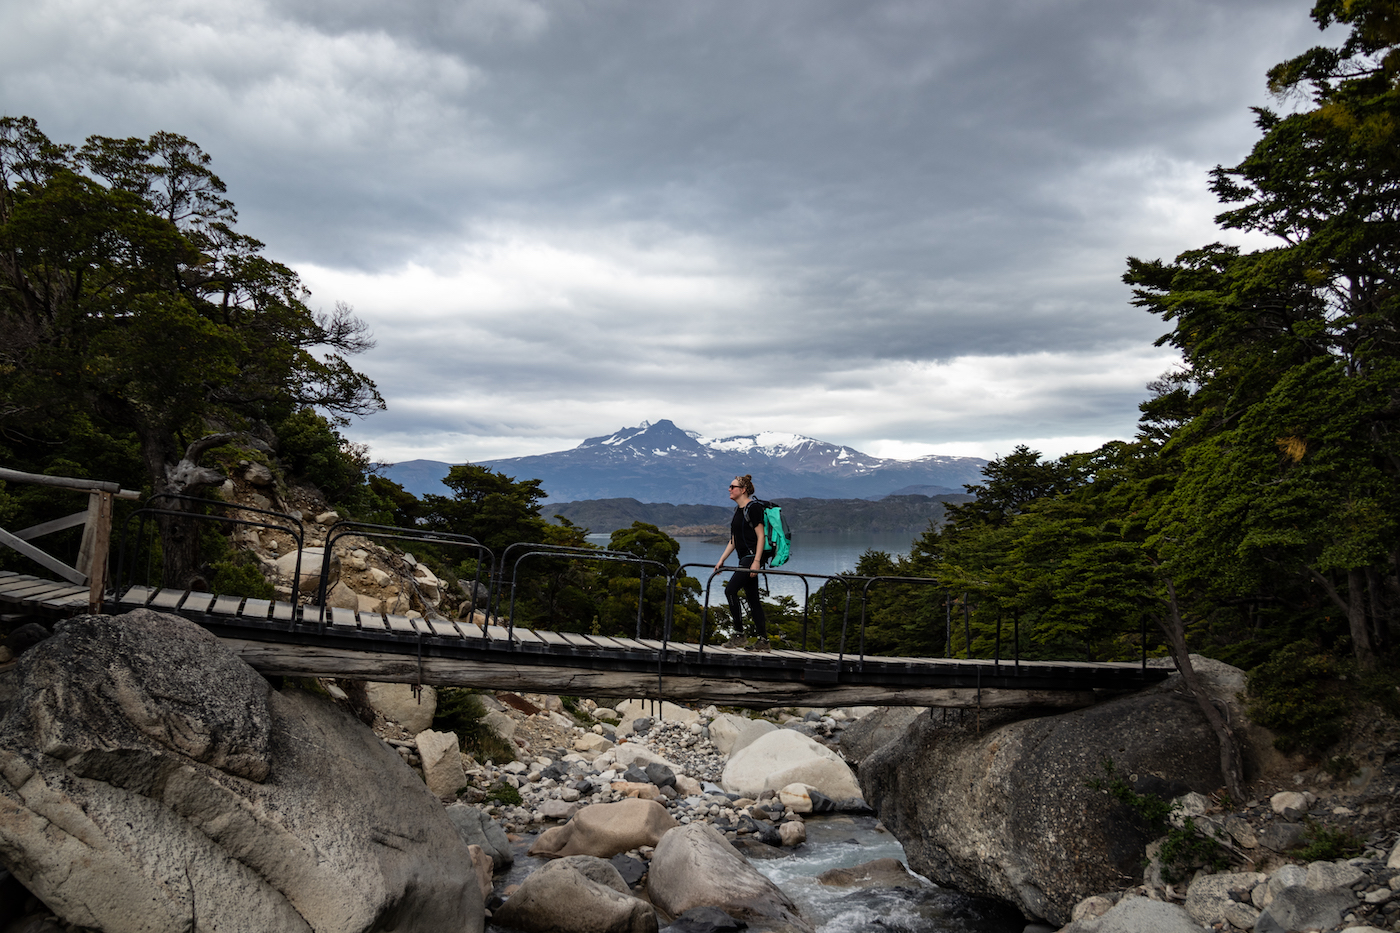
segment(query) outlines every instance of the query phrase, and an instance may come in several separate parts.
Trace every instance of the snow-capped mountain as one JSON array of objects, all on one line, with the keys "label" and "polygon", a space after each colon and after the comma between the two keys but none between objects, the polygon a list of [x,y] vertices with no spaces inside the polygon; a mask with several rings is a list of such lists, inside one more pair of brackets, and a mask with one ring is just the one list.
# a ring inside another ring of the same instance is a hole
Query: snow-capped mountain
[{"label": "snow-capped mountain", "polygon": [[[932,455],[914,460],[879,459],[849,447],[788,433],[767,432],[751,435],[713,438],[679,428],[669,419],[622,429],[610,435],[589,438],[569,451],[481,462],[485,466],[518,479],[539,478],[551,501],[631,497],[644,502],[727,504],[727,482],[735,475],[753,474],[758,495],[765,498],[863,498],[896,493],[915,486],[925,495],[941,486],[946,492],[962,492],[962,485],[980,482],[986,459]],[[385,474],[413,493],[446,493],[446,488],[431,478],[445,476],[450,465],[433,461],[411,461],[390,467]]]}]

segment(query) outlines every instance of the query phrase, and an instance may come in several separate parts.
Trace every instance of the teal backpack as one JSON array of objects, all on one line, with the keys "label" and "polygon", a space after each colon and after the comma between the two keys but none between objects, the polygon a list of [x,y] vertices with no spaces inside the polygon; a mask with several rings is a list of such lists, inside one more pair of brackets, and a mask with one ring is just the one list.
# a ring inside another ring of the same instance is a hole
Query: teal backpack
[{"label": "teal backpack", "polygon": [[768,501],[761,501],[765,530],[765,541],[764,556],[769,566],[775,568],[783,565],[789,560],[791,547],[791,530],[780,506]]}]

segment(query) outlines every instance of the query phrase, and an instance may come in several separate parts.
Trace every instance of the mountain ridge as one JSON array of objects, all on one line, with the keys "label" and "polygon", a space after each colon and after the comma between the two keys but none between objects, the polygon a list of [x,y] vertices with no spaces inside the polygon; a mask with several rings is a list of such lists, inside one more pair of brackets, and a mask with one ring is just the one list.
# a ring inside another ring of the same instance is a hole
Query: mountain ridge
[{"label": "mountain ridge", "polygon": [[[543,454],[483,461],[477,464],[519,479],[540,479],[548,503],[627,498],[656,503],[727,503],[726,486],[732,476],[753,474],[757,494],[764,498],[869,499],[904,492],[919,494],[961,493],[961,486],[980,482],[986,459],[933,454],[911,460],[874,457],[855,449],[789,433],[769,432],[713,438],[679,428],[669,420],[661,420],[586,439],[573,449]],[[450,494],[441,482],[451,465],[439,461],[415,460],[386,467],[382,474],[415,494]]]}]

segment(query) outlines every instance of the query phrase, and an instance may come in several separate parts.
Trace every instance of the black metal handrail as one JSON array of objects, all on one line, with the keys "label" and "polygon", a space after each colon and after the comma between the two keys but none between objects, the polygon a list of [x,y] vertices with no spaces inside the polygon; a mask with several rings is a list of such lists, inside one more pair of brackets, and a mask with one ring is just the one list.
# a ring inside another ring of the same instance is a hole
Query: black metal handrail
[{"label": "black metal handrail", "polygon": [[[495,559],[492,551],[471,536],[423,529],[410,529],[351,520],[339,520],[328,528],[323,556],[323,561],[318,590],[318,626],[324,630],[330,567],[330,557],[334,543],[337,539],[352,535],[369,538],[412,541],[433,544],[443,544],[474,549],[479,556],[471,595],[473,611],[476,605],[476,587],[480,581],[480,555],[485,554],[494,569]],[[487,621],[490,619],[490,600],[488,595]]]},{"label": "black metal handrail", "polygon": [[144,534],[145,515],[163,515],[191,520],[205,520],[228,524],[267,528],[286,532],[297,541],[297,550],[291,599],[295,605],[300,583],[301,560],[305,538],[304,527],[300,520],[284,513],[212,499],[172,493],[159,493],[147,498],[148,503],[161,499],[169,499],[265,515],[285,520],[285,524],[173,509],[144,506],[133,511],[123,525],[119,547],[117,572],[114,576],[116,594],[120,595],[126,585],[125,566],[127,533],[134,519],[141,518],[139,534]]},{"label": "black metal handrail", "polygon": [[[507,627],[507,639],[513,635],[515,619],[514,614],[516,592],[520,565],[526,558],[540,556],[566,557],[577,559],[607,562],[637,563],[641,568],[637,615],[636,637],[640,638],[646,584],[645,565],[653,565],[662,569],[662,576],[671,577],[666,565],[658,561],[640,557],[630,552],[557,545],[533,545],[534,549],[518,556],[512,566],[510,610]],[[522,542],[509,545],[502,555],[502,571],[504,570],[505,556],[512,549],[519,546],[532,547],[527,543]],[[668,630],[670,621],[669,598],[663,628]]]}]

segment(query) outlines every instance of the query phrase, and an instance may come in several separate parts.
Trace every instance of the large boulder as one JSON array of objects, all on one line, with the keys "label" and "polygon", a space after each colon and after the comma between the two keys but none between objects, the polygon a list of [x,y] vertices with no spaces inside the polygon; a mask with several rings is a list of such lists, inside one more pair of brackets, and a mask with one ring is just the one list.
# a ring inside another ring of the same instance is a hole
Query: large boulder
[{"label": "large boulder", "polygon": [[731,753],[735,741],[740,734],[753,722],[745,717],[730,713],[719,713],[710,723],[708,727],[710,740],[720,754],[727,756]]},{"label": "large boulder", "polygon": [[1030,917],[1065,924],[1074,905],[1092,893],[1122,888],[1140,879],[1148,829],[1134,813],[1088,783],[1104,776],[1103,762],[1108,759],[1136,791],[1171,798],[1190,790],[1208,792],[1222,785],[1216,739],[1194,701],[1165,685],[1067,714],[1037,717],[1022,711],[960,715],[947,722],[929,712],[918,717],[899,739],[870,754],[859,770],[865,799],[904,846],[911,869],[942,885],[1011,902]]},{"label": "large boulder", "polygon": [[723,771],[721,785],[725,790],[756,799],[766,790],[778,790],[792,783],[801,783],[817,790],[833,800],[843,800],[861,796],[861,791],[849,766],[838,754],[807,736],[794,730],[778,729],[763,734],[731,756]]},{"label": "large boulder", "polygon": [[484,910],[466,846],[420,779],[360,722],[312,692],[271,690],[267,682],[205,630],[178,617],[140,610],[119,617],[91,616],[69,620],[0,677],[0,862],[65,922],[112,933],[203,928],[236,931],[482,931]]},{"label": "large boulder", "polygon": [[840,733],[839,746],[844,757],[857,767],[870,754],[884,745],[901,737],[906,729],[923,710],[915,707],[881,707],[851,724]]},{"label": "large boulder", "polygon": [[716,906],[735,918],[758,925],[776,922],[810,933],[812,928],[802,919],[794,902],[771,881],[759,872],[710,825],[697,822],[672,830],[664,835],[654,851],[649,873],[648,893],[655,905],[675,917],[695,907]]},{"label": "large boulder", "polygon": [[613,803],[590,805],[579,811],[564,825],[551,828],[541,833],[529,850],[528,855],[550,858],[585,855],[607,858],[643,845],[654,846],[666,832],[678,824],[657,801],[638,798],[630,798]]},{"label": "large boulder", "polygon": [[493,916],[493,923],[528,933],[657,933],[658,923],[655,910],[650,904],[632,895],[620,872],[606,860],[589,856],[570,856],[548,863],[529,875],[519,888]]},{"label": "large boulder", "polygon": [[436,711],[437,693],[431,686],[423,686],[415,690],[414,684],[398,683],[365,682],[366,697],[370,706],[387,720],[398,724],[413,736],[431,727]]},{"label": "large boulder", "polygon": [[1201,933],[1202,929],[1181,906],[1144,897],[1131,896],[1124,898],[1105,913],[1097,917],[1085,917],[1064,927],[1058,933]]}]

